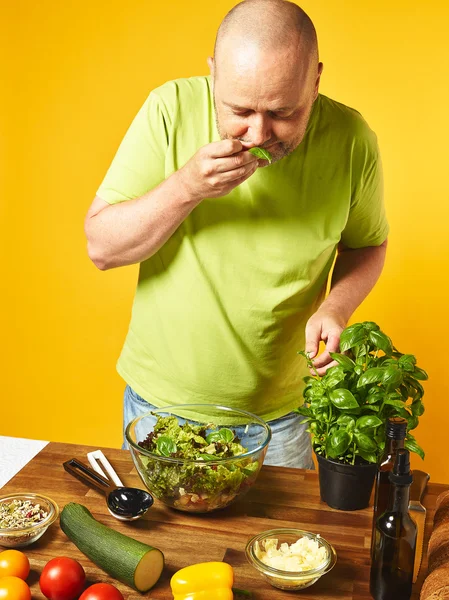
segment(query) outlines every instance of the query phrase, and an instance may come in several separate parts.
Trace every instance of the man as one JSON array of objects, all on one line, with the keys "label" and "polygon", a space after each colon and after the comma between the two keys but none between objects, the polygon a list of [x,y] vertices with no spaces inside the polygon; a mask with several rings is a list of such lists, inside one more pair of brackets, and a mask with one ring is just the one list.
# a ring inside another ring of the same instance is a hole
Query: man
[{"label": "man", "polygon": [[[382,174],[375,135],[357,112],[318,93],[321,71],[315,29],[308,16],[295,4],[282,0],[245,0],[228,13],[218,31],[214,56],[208,60],[211,76],[171,81],[152,92],[130,127],[88,213],[85,226],[90,258],[102,270],[140,262],[140,272],[129,331],[117,367],[126,382],[124,422],[154,406],[188,403],[215,403],[246,409],[269,421],[274,434],[265,463],[312,468],[310,440],[293,409],[301,403],[302,378],[307,368],[296,352],[306,347],[320,375],[333,364],[329,353],[338,349],[340,334],[354,310],[370,291],[382,271],[388,230],[382,199]],[[268,150],[274,162],[256,159],[247,149],[258,146]],[[338,248],[329,296],[324,300],[325,286]],[[317,355],[320,340],[327,344],[324,353]]]}]

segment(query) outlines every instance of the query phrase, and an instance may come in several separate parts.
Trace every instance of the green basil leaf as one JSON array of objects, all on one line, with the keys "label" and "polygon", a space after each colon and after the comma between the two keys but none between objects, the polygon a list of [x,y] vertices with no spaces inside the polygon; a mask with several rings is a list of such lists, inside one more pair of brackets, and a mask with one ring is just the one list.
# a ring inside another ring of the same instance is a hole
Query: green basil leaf
[{"label": "green basil leaf", "polygon": [[416,428],[419,423],[419,421],[418,417],[412,414],[412,415],[409,414],[407,418],[406,416],[408,423],[408,430],[412,430]]},{"label": "green basil leaf", "polygon": [[383,424],[383,421],[378,417],[374,415],[366,415],[359,418],[356,423],[356,427],[358,430],[373,429]]},{"label": "green basil leaf", "polygon": [[393,411],[391,415],[388,416],[399,416],[406,419],[408,421],[411,415],[410,414],[406,409],[404,403],[402,403],[402,409],[398,406],[395,411]]},{"label": "green basil leaf", "polygon": [[169,457],[177,451],[177,446],[173,439],[168,436],[161,436],[157,438],[156,444],[158,451],[162,456]]},{"label": "green basil leaf", "polygon": [[355,420],[351,415],[343,414],[344,415],[340,415],[337,419],[337,422],[340,426],[348,428],[352,427],[353,430],[355,426]]},{"label": "green basil leaf", "polygon": [[310,417],[313,416],[313,412],[309,408],[302,406],[301,406],[291,411],[294,412],[306,417]]},{"label": "green basil leaf", "polygon": [[329,399],[325,396],[323,396],[320,401],[318,405],[319,408],[323,408],[328,407],[330,403]]},{"label": "green basil leaf", "polygon": [[349,326],[345,328],[346,329],[342,332],[346,335],[351,335],[355,332],[363,329],[363,324],[361,323],[356,323],[354,324]]},{"label": "green basil leaf", "polygon": [[400,400],[394,400],[386,398],[384,401],[384,404],[393,406],[397,408],[403,408],[404,406],[404,401]]},{"label": "green basil leaf", "polygon": [[373,343],[375,347],[380,349],[388,356],[392,355],[393,350],[393,346],[391,341],[389,337],[380,331],[370,331],[369,336],[370,341]]},{"label": "green basil leaf", "polygon": [[374,404],[367,404],[362,407],[362,413],[367,412],[378,412],[380,411],[380,407],[378,405]]},{"label": "green basil leaf", "polygon": [[405,402],[409,397],[410,395],[409,390],[406,384],[404,383],[400,386],[399,390],[401,395]]},{"label": "green basil leaf", "polygon": [[395,389],[401,385],[403,381],[403,375],[401,371],[398,367],[391,365],[386,368],[382,380],[382,384],[386,387],[387,391],[391,391]]},{"label": "green basil leaf", "polygon": [[357,384],[357,387],[362,387],[362,386],[380,382],[383,380],[386,370],[384,367],[374,367],[365,371],[360,377]]},{"label": "green basil leaf", "polygon": [[427,372],[422,369],[418,368],[420,367],[415,367],[415,368],[412,374],[413,374],[414,377],[419,380],[426,380],[428,379],[428,375]]},{"label": "green basil leaf", "polygon": [[380,327],[374,322],[366,321],[362,324],[364,328],[364,329],[368,331],[379,331],[380,329]]},{"label": "green basil leaf", "polygon": [[400,357],[398,361],[400,368],[408,372],[413,372],[416,364],[416,357],[410,354],[405,354]]},{"label": "green basil leaf", "polygon": [[204,461],[208,461],[217,460],[217,457],[213,455],[204,453],[199,455],[199,458],[203,459]]},{"label": "green basil leaf", "polygon": [[353,434],[355,438],[357,446],[362,450],[369,452],[373,452],[377,450],[377,445],[375,441],[366,434],[361,432]]},{"label": "green basil leaf", "polygon": [[324,431],[324,427],[322,423],[319,421],[314,420],[310,423],[309,427],[309,431],[315,434],[315,435],[319,435]]},{"label": "green basil leaf", "polygon": [[343,353],[349,350],[366,342],[367,336],[367,332],[360,323],[355,325],[351,326],[343,331],[340,338],[340,348]]},{"label": "green basil leaf", "polygon": [[412,378],[408,377],[406,377],[406,383],[408,383],[410,396],[415,400],[421,399],[423,397],[424,393],[424,389],[420,382]]},{"label": "green basil leaf", "polygon": [[319,400],[314,400],[310,405],[312,412],[315,416],[319,418],[321,412],[323,412],[323,410],[324,409],[320,408],[320,400],[318,399]]},{"label": "green basil leaf", "polygon": [[332,403],[338,408],[342,410],[347,410],[360,407],[354,395],[347,389],[337,389],[330,392],[329,396]]},{"label": "green basil leaf", "polygon": [[272,155],[266,150],[262,148],[257,147],[253,147],[249,149],[249,152],[258,158],[261,159],[267,160],[271,165],[272,159]]},{"label": "green basil leaf", "polygon": [[407,436],[406,440],[405,441],[405,448],[412,452],[418,453],[417,454],[423,459],[425,458],[425,454],[423,450],[419,445],[414,438],[410,440],[410,436]]},{"label": "green basil leaf", "polygon": [[337,362],[345,371],[352,371],[355,366],[355,362],[349,357],[343,354],[339,353],[330,352],[329,355],[330,353],[331,358]]},{"label": "green basil leaf", "polygon": [[372,385],[368,390],[368,395],[371,396],[378,396],[380,397],[384,395],[384,390],[380,387],[376,385]]},{"label": "green basil leaf", "polygon": [[328,437],[326,444],[326,451],[327,455],[331,458],[336,458],[344,454],[350,445],[351,439],[348,433],[344,430],[339,430],[335,431],[332,435]]},{"label": "green basil leaf", "polygon": [[365,355],[366,353],[363,346],[361,346],[356,348],[356,364],[361,366],[365,365]]},{"label": "green basil leaf", "polygon": [[362,458],[368,462],[373,463],[377,463],[378,458],[376,454],[371,452],[369,452],[359,449],[359,454]]},{"label": "green basil leaf", "polygon": [[425,410],[423,403],[419,400],[417,401],[412,403],[411,406],[411,410],[413,415],[417,417],[421,417]]},{"label": "green basil leaf", "polygon": [[216,431],[213,431],[206,436],[206,441],[209,443],[217,442],[226,443],[231,443],[234,438],[234,433],[230,429],[226,428],[222,428]]},{"label": "green basil leaf", "polygon": [[394,358],[380,357],[378,360],[379,363],[383,365],[381,366],[397,365],[398,363],[399,362],[395,359]]},{"label": "green basil leaf", "polygon": [[325,374],[322,379],[322,382],[326,389],[332,389],[337,386],[340,382],[344,380],[345,376],[344,369],[340,366],[336,366],[327,370]]},{"label": "green basil leaf", "polygon": [[304,389],[303,394],[303,396],[306,401],[310,402],[311,400],[314,396],[314,391],[312,387],[308,386]]},{"label": "green basil leaf", "polygon": [[375,404],[377,403],[381,404],[385,396],[385,395],[380,388],[376,387],[376,388],[371,389],[369,393],[366,398],[366,402],[371,405],[371,404]]}]

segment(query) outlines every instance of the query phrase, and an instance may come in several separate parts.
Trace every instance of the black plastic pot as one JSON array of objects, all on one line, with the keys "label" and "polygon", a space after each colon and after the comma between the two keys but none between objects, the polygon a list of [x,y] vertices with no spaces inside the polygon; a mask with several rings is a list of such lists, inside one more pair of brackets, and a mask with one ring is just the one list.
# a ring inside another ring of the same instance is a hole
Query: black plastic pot
[{"label": "black plastic pot", "polygon": [[369,504],[371,494],[377,470],[377,464],[367,463],[353,465],[341,463],[334,460],[325,458],[317,454],[317,458],[319,466],[319,479],[321,499],[333,508],[350,511],[366,508]]}]

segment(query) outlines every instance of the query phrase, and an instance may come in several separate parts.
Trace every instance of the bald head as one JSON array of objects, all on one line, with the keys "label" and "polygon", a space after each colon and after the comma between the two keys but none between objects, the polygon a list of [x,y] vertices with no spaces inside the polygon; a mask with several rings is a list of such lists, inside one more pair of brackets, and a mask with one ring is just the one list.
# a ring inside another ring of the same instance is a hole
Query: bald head
[{"label": "bald head", "polygon": [[263,52],[289,51],[318,64],[318,46],[315,28],[310,18],[299,6],[286,0],[245,0],[235,6],[225,17],[218,29],[215,46],[215,65],[217,70],[221,59],[228,53],[228,49],[251,45]]},{"label": "bald head", "polygon": [[208,62],[213,78],[213,88],[217,127],[221,137],[239,139],[245,147],[258,146],[268,149],[275,162],[292,153],[301,142],[305,135],[313,104],[317,96],[322,67],[318,59],[318,50],[315,29],[309,17],[295,4],[286,0],[245,0],[228,12],[217,33],[214,58],[210,57]]}]

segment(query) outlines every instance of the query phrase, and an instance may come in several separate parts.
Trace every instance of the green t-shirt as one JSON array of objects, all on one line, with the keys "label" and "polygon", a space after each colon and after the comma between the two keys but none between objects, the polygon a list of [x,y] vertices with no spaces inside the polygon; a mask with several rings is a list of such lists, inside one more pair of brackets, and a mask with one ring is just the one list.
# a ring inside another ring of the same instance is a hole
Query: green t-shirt
[{"label": "green t-shirt", "polygon": [[[216,403],[248,410],[268,420],[284,415],[302,403],[302,377],[307,374],[304,361],[296,352],[304,348],[304,326],[321,302],[339,241],[352,248],[381,244],[389,233],[382,198],[382,175],[376,137],[359,113],[320,94],[315,103],[304,140],[291,155],[258,171],[224,198],[203,199],[156,254],[141,264],[130,326],[117,367],[122,377],[141,396],[158,407],[188,403]],[[216,126],[210,77],[195,77],[171,81],[152,91],[130,127],[97,194],[111,204],[142,196],[184,165],[200,147],[220,139]]]}]

